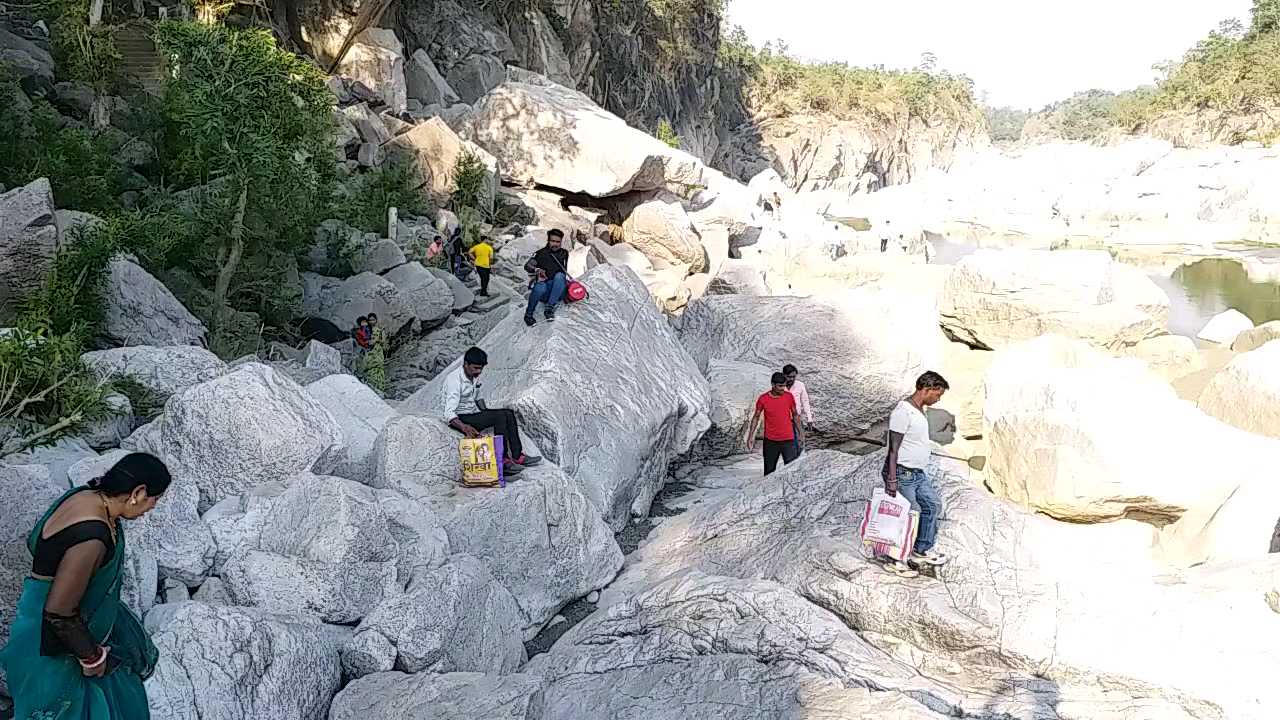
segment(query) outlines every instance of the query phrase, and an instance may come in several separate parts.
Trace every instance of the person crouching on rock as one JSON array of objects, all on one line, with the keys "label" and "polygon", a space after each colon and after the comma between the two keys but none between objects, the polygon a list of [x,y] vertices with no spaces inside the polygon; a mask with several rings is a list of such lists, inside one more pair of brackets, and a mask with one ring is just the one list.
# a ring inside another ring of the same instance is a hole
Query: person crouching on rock
[{"label": "person crouching on rock", "polygon": [[[940,496],[932,480],[925,471],[932,453],[926,409],[937,403],[949,388],[948,382],[938,373],[929,370],[918,377],[914,393],[897,404],[890,416],[888,450],[883,475],[886,493],[891,496],[902,495],[920,515],[918,535],[909,559],[916,565],[943,565],[948,558],[934,549],[938,519],[942,509]],[[900,570],[905,567],[898,563]]]},{"label": "person crouching on rock", "polygon": [[372,347],[373,341],[373,334],[366,316],[361,316],[357,318],[357,326],[353,333],[353,337],[359,350],[362,354],[369,351]]},{"label": "person crouching on rock", "polygon": [[43,719],[144,720],[150,717],[144,682],[154,669],[159,654],[141,624],[122,601],[120,577],[126,562],[125,529],[119,520],[137,520],[152,510],[170,485],[171,475],[161,460],[147,453],[131,453],[121,458],[101,477],[90,481],[86,487],[73,488],[52,504],[30,533],[26,545],[32,556],[31,573],[24,581],[6,646],[0,653],[0,667],[5,671],[15,717],[25,720]]},{"label": "person crouching on rock", "polygon": [[449,426],[470,438],[480,437],[482,431],[491,428],[503,438],[504,454],[504,471],[508,476],[517,474],[525,468],[539,464],[542,458],[524,454],[521,443],[517,417],[511,409],[489,409],[479,397],[480,383],[479,378],[488,362],[487,354],[478,347],[471,347],[465,352],[461,366],[447,375],[442,385],[440,399],[441,415]]},{"label": "person crouching on rock", "polygon": [[762,415],[764,419],[764,441],[763,445],[764,475],[770,475],[776,468],[780,456],[786,465],[797,459],[804,442],[804,436],[798,419],[795,397],[787,390],[786,377],[782,372],[774,372],[771,377],[771,389],[757,398],[755,413],[749,425],[745,445],[748,452],[753,451],[756,435]]},{"label": "person crouching on rock", "polygon": [[535,324],[534,312],[540,302],[545,302],[544,318],[549,321],[555,320],[555,305],[563,299],[567,284],[568,251],[562,247],[564,235],[562,230],[552,229],[547,232],[547,244],[537,251],[525,265],[525,270],[531,274],[530,291],[524,321],[529,327]]}]

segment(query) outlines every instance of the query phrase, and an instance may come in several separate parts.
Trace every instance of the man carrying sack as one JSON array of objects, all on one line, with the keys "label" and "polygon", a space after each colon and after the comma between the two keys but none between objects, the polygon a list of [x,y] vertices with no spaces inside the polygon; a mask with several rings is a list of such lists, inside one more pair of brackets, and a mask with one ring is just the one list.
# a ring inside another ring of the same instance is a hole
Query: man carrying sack
[{"label": "man carrying sack", "polygon": [[523,452],[520,439],[517,416],[511,409],[488,409],[479,397],[480,383],[479,378],[487,362],[487,354],[478,347],[471,347],[465,352],[461,367],[449,373],[442,384],[440,400],[441,415],[450,427],[460,432],[467,438],[477,438],[481,436],[481,431],[492,428],[495,434],[502,438],[504,475],[516,475],[526,467],[537,465],[542,459],[536,456],[526,456]]}]

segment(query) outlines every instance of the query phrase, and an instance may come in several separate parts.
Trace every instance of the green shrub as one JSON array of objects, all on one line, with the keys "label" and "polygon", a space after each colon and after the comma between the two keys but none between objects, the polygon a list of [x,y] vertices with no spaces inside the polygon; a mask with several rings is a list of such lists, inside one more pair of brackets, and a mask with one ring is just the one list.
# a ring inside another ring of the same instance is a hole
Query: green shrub
[{"label": "green shrub", "polygon": [[656,138],[668,146],[674,149],[679,149],[681,145],[681,138],[676,133],[669,120],[663,118],[659,123],[655,135]]},{"label": "green shrub", "polygon": [[493,199],[490,194],[488,169],[478,155],[465,149],[457,158],[453,173],[455,187],[451,199],[451,204],[454,211],[459,213],[464,207],[478,211],[484,217],[489,217]]},{"label": "green shrub", "polygon": [[97,379],[80,361],[82,349],[77,333],[51,334],[40,328],[17,327],[0,336],[0,457],[40,445],[48,444],[82,429],[86,423],[105,416],[107,412],[105,400],[109,388]]},{"label": "green shrub", "polygon": [[387,208],[396,207],[401,215],[422,215],[429,211],[424,193],[420,190],[412,168],[408,164],[390,163],[384,166],[358,176],[348,185],[346,193],[337,199],[335,217],[363,231],[385,234],[387,227]]}]

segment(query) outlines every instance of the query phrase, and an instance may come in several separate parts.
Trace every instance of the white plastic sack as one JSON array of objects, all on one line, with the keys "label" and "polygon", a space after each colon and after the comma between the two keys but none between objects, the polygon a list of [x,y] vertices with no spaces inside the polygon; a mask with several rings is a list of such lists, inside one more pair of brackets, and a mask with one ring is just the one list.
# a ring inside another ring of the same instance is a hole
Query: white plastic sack
[{"label": "white plastic sack", "polygon": [[860,529],[860,535],[865,548],[874,556],[887,556],[896,560],[905,561],[914,545],[919,521],[919,513],[912,510],[909,502],[900,495],[891,497],[881,488],[876,488],[868,503]]}]

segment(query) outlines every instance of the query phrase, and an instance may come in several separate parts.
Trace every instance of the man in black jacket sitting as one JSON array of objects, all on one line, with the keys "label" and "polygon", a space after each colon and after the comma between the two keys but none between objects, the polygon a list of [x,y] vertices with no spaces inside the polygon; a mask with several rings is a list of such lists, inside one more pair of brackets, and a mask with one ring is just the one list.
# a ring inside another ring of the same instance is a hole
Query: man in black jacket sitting
[{"label": "man in black jacket sitting", "polygon": [[526,312],[524,318],[526,325],[531,326],[535,324],[534,312],[540,302],[545,302],[544,318],[549,321],[554,320],[556,304],[564,298],[567,280],[568,251],[562,248],[564,233],[558,229],[550,229],[547,234],[547,244],[536,252],[525,265],[525,269],[532,275],[532,279]]}]

